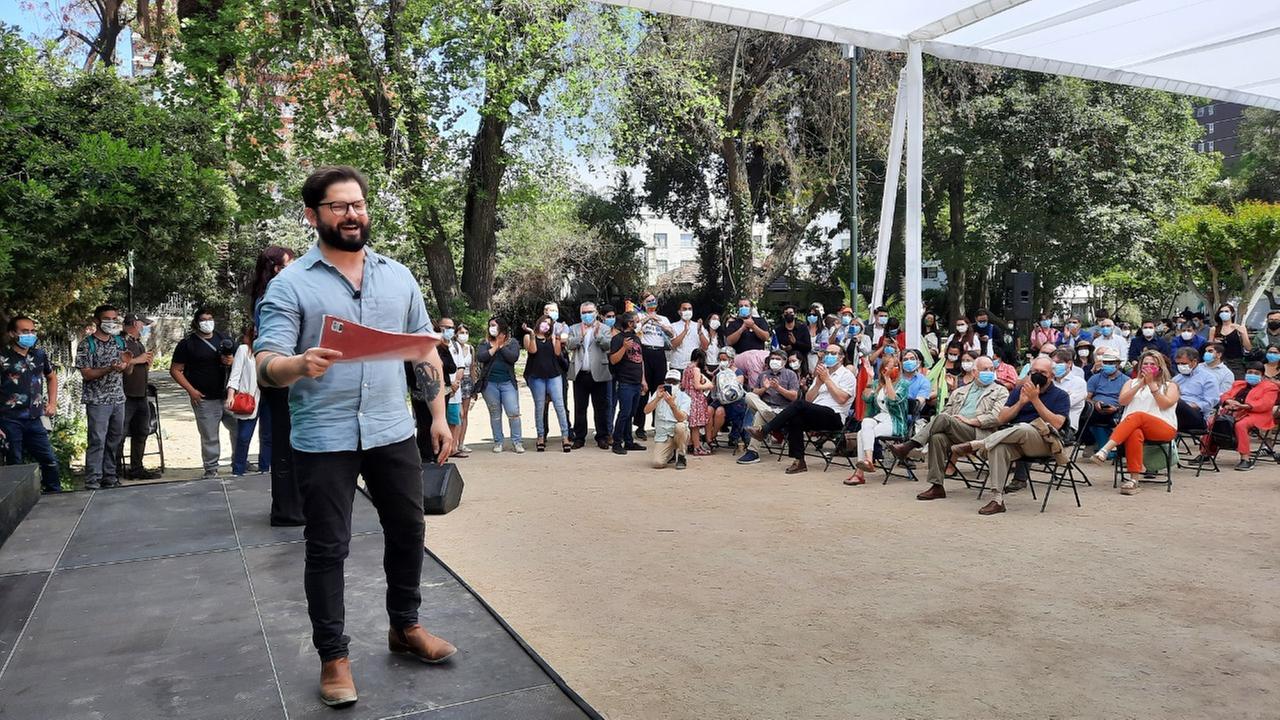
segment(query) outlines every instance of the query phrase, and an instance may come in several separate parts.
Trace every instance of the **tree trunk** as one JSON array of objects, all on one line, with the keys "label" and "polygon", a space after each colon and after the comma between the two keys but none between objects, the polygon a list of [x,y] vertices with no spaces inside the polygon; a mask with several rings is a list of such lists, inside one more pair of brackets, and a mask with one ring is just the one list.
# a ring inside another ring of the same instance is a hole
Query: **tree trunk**
[{"label": "tree trunk", "polygon": [[730,217],[729,232],[724,240],[725,250],[724,256],[729,291],[737,295],[742,295],[746,293],[752,266],[752,204],[744,166],[735,141],[731,136],[727,135],[721,141],[721,158],[725,165]]},{"label": "tree trunk", "polygon": [[432,206],[426,212],[425,222],[420,225],[427,231],[416,239],[418,245],[425,258],[433,295],[439,316],[445,316],[453,312],[453,306],[458,294],[456,269],[445,231],[436,208]]},{"label": "tree trunk", "polygon": [[[497,210],[502,178],[508,161],[502,144],[508,126],[506,120],[490,115],[483,115],[473,140],[471,158],[467,175],[463,222],[464,255],[463,260],[462,290],[474,310],[488,309],[494,293],[497,250]],[[486,98],[486,106],[492,99]]]}]

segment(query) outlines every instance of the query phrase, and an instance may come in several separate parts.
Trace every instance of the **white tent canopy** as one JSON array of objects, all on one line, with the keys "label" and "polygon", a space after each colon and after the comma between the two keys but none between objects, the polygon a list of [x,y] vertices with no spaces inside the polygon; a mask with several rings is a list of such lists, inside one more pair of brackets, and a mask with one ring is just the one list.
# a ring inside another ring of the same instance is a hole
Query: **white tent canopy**
[{"label": "white tent canopy", "polygon": [[880,304],[897,188],[896,177],[906,135],[906,268],[904,329],[910,343],[918,340],[921,310],[921,183],[923,152],[923,97],[922,52],[949,59],[1104,81],[1280,110],[1280,0],[920,0],[603,0],[609,4],[878,50],[906,52],[908,59],[899,88],[888,157],[890,169],[880,221],[873,305]]}]

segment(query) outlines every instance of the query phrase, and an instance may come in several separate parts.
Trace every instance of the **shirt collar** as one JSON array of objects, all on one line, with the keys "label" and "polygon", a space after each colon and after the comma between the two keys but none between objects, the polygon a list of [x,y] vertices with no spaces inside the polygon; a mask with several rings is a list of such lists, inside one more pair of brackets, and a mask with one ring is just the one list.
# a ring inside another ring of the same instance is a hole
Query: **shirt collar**
[{"label": "shirt collar", "polygon": [[[309,270],[318,263],[322,263],[330,267],[334,266],[327,261],[316,242],[311,247],[302,257],[297,260],[304,268]],[[374,251],[366,245],[365,250],[366,260],[382,264],[387,263],[387,258]]]}]

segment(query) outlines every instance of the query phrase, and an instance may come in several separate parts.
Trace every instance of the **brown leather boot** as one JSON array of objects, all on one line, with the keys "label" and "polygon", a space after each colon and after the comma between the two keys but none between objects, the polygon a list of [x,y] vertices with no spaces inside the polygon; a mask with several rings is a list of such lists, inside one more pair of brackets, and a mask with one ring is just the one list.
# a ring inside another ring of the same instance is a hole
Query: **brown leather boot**
[{"label": "brown leather boot", "polygon": [[358,699],[352,676],[348,657],[342,657],[322,663],[320,686],[320,697],[325,704],[331,707],[341,707],[354,704]]},{"label": "brown leather boot", "polygon": [[429,633],[419,623],[402,629],[390,628],[388,638],[389,650],[394,653],[404,653],[411,654],[423,662],[431,664],[435,664],[443,662],[455,654],[458,650],[450,643]]}]

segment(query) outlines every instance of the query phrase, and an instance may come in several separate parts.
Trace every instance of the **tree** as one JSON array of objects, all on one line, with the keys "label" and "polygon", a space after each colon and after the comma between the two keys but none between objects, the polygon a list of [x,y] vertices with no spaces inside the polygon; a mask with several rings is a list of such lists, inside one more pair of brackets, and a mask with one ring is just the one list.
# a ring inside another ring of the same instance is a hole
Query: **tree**
[{"label": "tree", "polygon": [[0,106],[5,110],[0,125],[0,290],[10,308],[36,312],[46,321],[67,320],[106,298],[109,287],[124,277],[124,263],[131,250],[138,259],[138,285],[145,298],[159,300],[176,290],[208,288],[211,284],[207,270],[215,255],[216,240],[226,228],[235,203],[219,165],[222,159],[220,145],[210,141],[210,127],[200,112],[150,102],[133,86],[106,70],[70,73],[56,60],[38,61],[35,52],[10,29],[0,26]]},{"label": "tree", "polygon": [[1256,108],[1247,108],[1239,127],[1239,146],[1243,154],[1237,172],[1242,197],[1270,202],[1280,202],[1280,112]]}]

